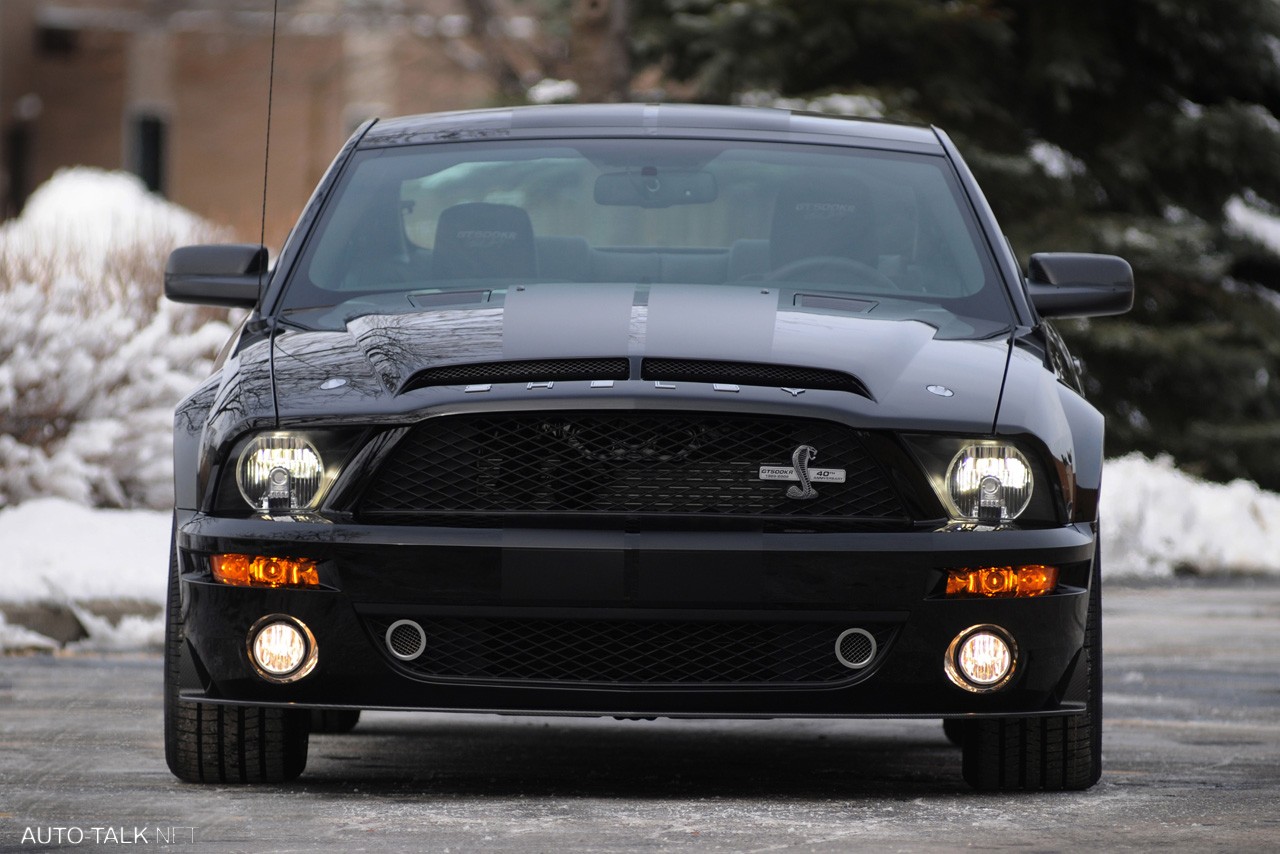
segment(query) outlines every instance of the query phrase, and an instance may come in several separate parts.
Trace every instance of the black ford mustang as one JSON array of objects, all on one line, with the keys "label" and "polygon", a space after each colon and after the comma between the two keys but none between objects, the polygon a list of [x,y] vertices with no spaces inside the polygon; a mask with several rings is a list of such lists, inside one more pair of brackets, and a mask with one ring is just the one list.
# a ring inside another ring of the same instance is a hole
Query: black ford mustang
[{"label": "black ford mustang", "polygon": [[1132,304],[1132,271],[1119,257],[1036,254],[1025,279],[973,178],[946,135],[936,129],[737,108],[619,105],[479,111],[370,122],[348,141],[305,209],[272,271],[260,245],[186,247],[172,254],[165,278],[171,300],[253,308],[211,375],[176,411],[176,523],[169,583],[165,739],[170,770],[191,782],[280,781],[302,773],[310,731],[350,728],[367,708],[636,717],[936,717],[963,749],[963,776],[977,788],[1086,789],[1100,775],[1101,657],[1098,517],[1104,420],[1082,397],[1074,361],[1045,317],[1120,314]]}]

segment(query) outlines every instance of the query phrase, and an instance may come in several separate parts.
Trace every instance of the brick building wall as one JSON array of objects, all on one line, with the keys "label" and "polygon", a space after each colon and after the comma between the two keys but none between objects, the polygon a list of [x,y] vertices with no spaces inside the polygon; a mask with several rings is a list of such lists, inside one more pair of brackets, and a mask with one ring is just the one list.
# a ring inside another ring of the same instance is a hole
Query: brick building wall
[{"label": "brick building wall", "polygon": [[[132,171],[150,180],[165,197],[233,230],[239,240],[257,241],[261,227],[263,166],[271,40],[270,1],[211,0],[0,0],[0,118],[4,156],[0,161],[0,214],[13,216],[28,193],[63,166],[84,165]],[[493,99],[493,84],[467,34],[468,23],[457,0],[404,0],[399,14],[350,13],[341,0],[282,0],[276,50],[266,240],[277,249],[322,173],[352,130],[365,118],[487,105]]]}]

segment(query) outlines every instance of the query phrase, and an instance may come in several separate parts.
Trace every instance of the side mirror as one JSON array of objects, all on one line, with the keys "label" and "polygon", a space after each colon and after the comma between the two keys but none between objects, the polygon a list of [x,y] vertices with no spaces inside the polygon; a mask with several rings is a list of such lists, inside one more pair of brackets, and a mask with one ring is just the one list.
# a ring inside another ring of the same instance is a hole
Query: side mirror
[{"label": "side mirror", "polygon": [[1028,295],[1041,317],[1079,317],[1117,315],[1131,310],[1134,300],[1134,283],[1132,269],[1125,259],[1110,255],[1071,253],[1037,253],[1029,261]]},{"label": "side mirror", "polygon": [[267,271],[268,255],[266,247],[255,244],[228,244],[224,245],[200,245],[177,248],[170,255],[166,266],[164,283],[165,297],[175,302],[218,306],[252,308],[258,304],[260,285]]}]

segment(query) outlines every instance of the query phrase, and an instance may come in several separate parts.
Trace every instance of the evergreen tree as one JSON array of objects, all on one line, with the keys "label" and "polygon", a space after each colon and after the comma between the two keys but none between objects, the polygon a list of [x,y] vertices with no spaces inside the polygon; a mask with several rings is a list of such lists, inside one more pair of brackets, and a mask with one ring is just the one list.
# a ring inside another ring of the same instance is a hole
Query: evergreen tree
[{"label": "evergreen tree", "polygon": [[668,75],[690,84],[697,100],[737,102],[769,93],[819,104],[831,92],[863,96],[853,103],[888,118],[937,124],[955,137],[1020,253],[1061,250],[1112,252],[1128,258],[1135,268],[1139,300],[1127,317],[1060,325],[1090,374],[1090,397],[1109,417],[1108,452],[1171,453],[1184,468],[1215,478],[1248,477],[1276,490],[1280,484],[1280,347],[1280,258],[1233,227],[1227,208],[1243,204],[1269,214],[1280,209],[1280,4],[1271,0],[828,0],[636,0],[635,47],[642,60],[661,62]]}]

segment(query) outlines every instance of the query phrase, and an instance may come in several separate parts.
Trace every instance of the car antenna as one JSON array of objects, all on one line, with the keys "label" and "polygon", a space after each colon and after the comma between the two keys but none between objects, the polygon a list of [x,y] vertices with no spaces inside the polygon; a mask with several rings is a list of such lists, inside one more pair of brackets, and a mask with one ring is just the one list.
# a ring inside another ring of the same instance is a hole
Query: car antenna
[{"label": "car antenna", "polygon": [[[270,141],[273,98],[274,72],[276,47],[278,9],[278,0],[273,0],[269,69],[268,94],[266,117],[264,152],[263,186],[260,231],[260,244],[265,250],[265,224],[267,209],[269,163]],[[266,264],[260,263],[258,272],[259,278],[259,293],[261,293]]]},{"label": "car antenna", "polygon": [[[269,254],[265,242],[265,225],[267,206],[270,142],[278,13],[279,0],[273,0],[268,89],[264,151],[264,169],[260,235],[261,254],[268,257],[260,257],[258,273],[259,312],[261,312],[261,304],[263,280],[269,259]],[[279,421],[279,404],[278,397],[275,393],[276,383],[274,358],[275,354],[274,339],[279,328],[273,319],[267,323],[268,335],[268,360],[270,383],[275,419],[277,425]]]}]

